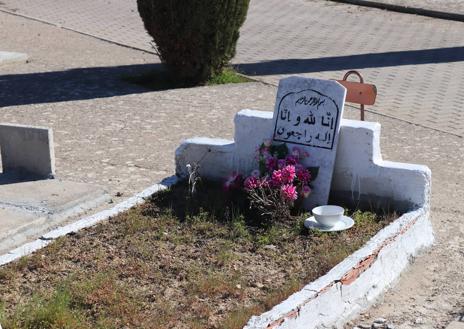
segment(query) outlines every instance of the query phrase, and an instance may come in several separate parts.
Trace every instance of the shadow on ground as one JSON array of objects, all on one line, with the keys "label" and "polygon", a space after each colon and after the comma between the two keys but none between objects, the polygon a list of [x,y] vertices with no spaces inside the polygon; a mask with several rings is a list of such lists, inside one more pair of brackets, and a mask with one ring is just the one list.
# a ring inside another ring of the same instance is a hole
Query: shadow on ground
[{"label": "shadow on ground", "polygon": [[49,179],[35,175],[27,174],[19,172],[10,172],[6,173],[0,171],[0,186],[3,185],[13,184],[17,183],[35,181],[47,179]]},{"label": "shadow on ground", "polygon": [[148,72],[164,72],[161,64],[142,64],[140,65],[134,65],[107,67],[81,68],[62,71],[6,75],[0,76],[0,107],[44,103],[60,102],[101,98],[142,93],[151,91],[152,90],[128,81],[135,78],[133,77],[142,76]]},{"label": "shadow on ground", "polygon": [[[161,64],[140,64],[123,66],[84,68],[80,68],[63,71],[6,75],[0,76],[0,107],[93,99],[149,92],[155,90],[162,90],[182,87],[186,86],[174,86],[164,78],[166,72]],[[454,62],[464,61],[464,47],[443,48],[379,53],[361,54],[345,56],[305,59],[286,59],[240,64],[236,65],[239,71],[249,75],[270,75],[307,73],[369,68]],[[153,83],[147,81],[147,76],[157,77]]]},{"label": "shadow on ground", "polygon": [[236,68],[241,72],[248,75],[273,75],[286,74],[309,73],[328,71],[334,71],[371,68],[400,66],[405,65],[414,65],[438,63],[459,62],[464,60],[464,47],[451,47],[449,48],[442,48],[418,50],[378,53],[359,54],[346,56],[302,59],[284,59],[274,60],[252,63],[237,64]]}]

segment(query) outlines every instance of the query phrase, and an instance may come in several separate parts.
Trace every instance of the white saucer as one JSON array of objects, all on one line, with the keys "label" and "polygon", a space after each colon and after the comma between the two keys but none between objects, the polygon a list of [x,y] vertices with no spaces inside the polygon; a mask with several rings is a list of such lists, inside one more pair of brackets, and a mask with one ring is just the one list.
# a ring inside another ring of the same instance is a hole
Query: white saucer
[{"label": "white saucer", "polygon": [[346,216],[342,216],[341,220],[335,223],[332,227],[328,227],[320,225],[315,219],[314,217],[310,217],[305,220],[304,225],[306,228],[311,229],[315,229],[324,232],[332,232],[346,230],[350,228],[354,225],[354,220],[351,218]]}]

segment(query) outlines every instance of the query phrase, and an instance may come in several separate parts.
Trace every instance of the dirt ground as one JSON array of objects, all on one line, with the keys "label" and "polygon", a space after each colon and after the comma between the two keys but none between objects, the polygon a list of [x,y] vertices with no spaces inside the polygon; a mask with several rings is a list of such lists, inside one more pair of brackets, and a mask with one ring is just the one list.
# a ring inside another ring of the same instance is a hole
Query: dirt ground
[{"label": "dirt ground", "polygon": [[192,207],[184,188],[174,188],[172,192],[163,193],[147,203],[97,226],[60,239],[38,253],[0,269],[0,319],[5,329],[62,328],[176,328],[180,329],[201,328],[241,329],[252,315],[258,315],[274,306],[309,282],[319,277],[356,250],[395,217],[357,212],[352,215],[356,224],[349,231],[329,233],[309,231],[302,225],[304,217],[294,219],[290,225],[260,224],[247,211],[237,212],[239,203],[229,203],[220,189],[198,193]]}]

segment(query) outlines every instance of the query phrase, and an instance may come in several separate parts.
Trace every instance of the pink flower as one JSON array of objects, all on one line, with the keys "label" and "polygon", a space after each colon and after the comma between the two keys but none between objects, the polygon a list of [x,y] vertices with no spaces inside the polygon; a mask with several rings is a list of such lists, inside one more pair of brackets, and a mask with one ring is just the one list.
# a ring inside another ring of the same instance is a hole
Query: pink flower
[{"label": "pink flower", "polygon": [[306,169],[302,167],[303,168],[298,168],[296,171],[296,176],[300,182],[304,183],[303,184],[307,183],[311,180],[311,176],[310,172]]},{"label": "pink flower", "polygon": [[292,150],[291,155],[296,158],[299,159],[302,154],[302,152],[301,148],[295,146],[295,147],[292,148]]},{"label": "pink flower", "polygon": [[276,169],[277,165],[277,158],[270,156],[272,157],[267,158],[266,161],[266,166],[267,170],[271,171],[275,169]]},{"label": "pink flower", "polygon": [[305,184],[302,188],[302,194],[304,198],[307,198],[310,194],[312,192],[310,187],[306,185]]},{"label": "pink flower", "polygon": [[260,182],[258,178],[253,176],[249,176],[249,177],[245,179],[244,186],[244,188],[248,190],[252,190],[257,188],[260,186]]},{"label": "pink flower", "polygon": [[272,174],[271,182],[271,186],[277,187],[281,185],[283,182],[283,178],[282,171],[280,170],[275,170]]},{"label": "pink flower", "polygon": [[260,182],[260,186],[264,188],[268,188],[270,185],[270,180],[268,176],[267,176],[263,178],[262,178]]},{"label": "pink flower", "polygon": [[261,150],[260,151],[261,156],[265,159],[268,159],[269,157],[273,157],[272,156],[268,148],[265,148]]},{"label": "pink flower", "polygon": [[282,174],[282,179],[284,183],[292,183],[294,179],[296,176],[295,171],[295,167],[292,165],[287,165],[281,170]]},{"label": "pink flower", "polygon": [[287,155],[286,158],[286,164],[289,165],[296,165],[298,162],[298,158],[292,155]]},{"label": "pink flower", "polygon": [[296,187],[290,184],[286,184],[281,187],[281,195],[284,200],[288,202],[291,202],[297,199],[298,197],[297,190],[296,192]]}]

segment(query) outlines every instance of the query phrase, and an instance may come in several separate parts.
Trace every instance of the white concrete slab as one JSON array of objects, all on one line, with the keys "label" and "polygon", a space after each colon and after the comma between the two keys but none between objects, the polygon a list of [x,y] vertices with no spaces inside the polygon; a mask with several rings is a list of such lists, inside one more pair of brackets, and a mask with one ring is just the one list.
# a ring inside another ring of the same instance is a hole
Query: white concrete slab
[{"label": "white concrete slab", "polygon": [[3,65],[17,63],[26,63],[28,59],[28,55],[23,53],[12,52],[0,51],[0,65]]},{"label": "white concrete slab", "polygon": [[37,238],[51,229],[67,221],[78,214],[96,207],[108,200],[109,196],[102,187],[87,184],[56,180],[40,180],[36,181],[0,185],[0,253],[10,250],[26,242]]}]

